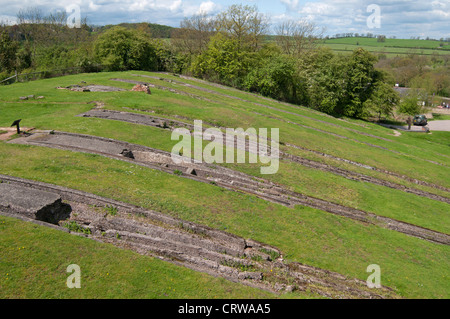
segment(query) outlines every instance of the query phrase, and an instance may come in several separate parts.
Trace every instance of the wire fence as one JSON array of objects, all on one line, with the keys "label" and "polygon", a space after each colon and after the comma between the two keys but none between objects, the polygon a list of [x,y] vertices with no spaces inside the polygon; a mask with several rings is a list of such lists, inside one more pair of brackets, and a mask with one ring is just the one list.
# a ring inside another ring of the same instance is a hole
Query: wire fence
[{"label": "wire fence", "polygon": [[6,85],[11,84],[17,82],[24,82],[36,80],[61,76],[83,73],[100,72],[104,69],[103,65],[95,64],[97,65],[93,65],[78,67],[73,67],[42,71],[32,72],[30,73],[16,74],[0,81],[0,85]]}]

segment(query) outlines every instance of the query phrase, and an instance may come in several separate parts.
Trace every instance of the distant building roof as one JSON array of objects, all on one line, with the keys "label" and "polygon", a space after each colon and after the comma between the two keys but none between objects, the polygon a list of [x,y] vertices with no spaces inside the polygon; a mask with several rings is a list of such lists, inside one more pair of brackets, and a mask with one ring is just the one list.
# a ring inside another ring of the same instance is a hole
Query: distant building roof
[{"label": "distant building roof", "polygon": [[398,92],[401,97],[405,96],[408,92],[410,89],[411,88],[399,87],[395,86],[394,89],[397,93]]},{"label": "distant building roof", "polygon": [[[393,89],[399,93],[400,97],[403,97],[408,94],[409,91],[413,89],[412,88],[400,87],[395,86]],[[427,95],[427,93],[425,89],[421,88],[417,89],[414,89],[423,97],[421,98],[425,98]]]}]

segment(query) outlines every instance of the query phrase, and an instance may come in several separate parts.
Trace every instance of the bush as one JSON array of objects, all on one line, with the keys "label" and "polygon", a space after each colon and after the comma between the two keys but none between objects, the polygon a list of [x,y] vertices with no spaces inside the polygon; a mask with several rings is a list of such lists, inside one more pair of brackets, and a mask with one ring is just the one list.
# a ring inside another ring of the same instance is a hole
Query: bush
[{"label": "bush", "polygon": [[[6,72],[0,72],[0,82],[1,82],[6,79],[12,76],[13,74]],[[1,86],[1,84],[5,84],[10,81],[6,81],[0,84]],[[14,79],[11,80],[14,81]]]},{"label": "bush", "polygon": [[99,37],[94,44],[94,53],[99,62],[105,66],[109,71],[130,70],[142,70],[151,71],[157,69],[157,59],[155,47],[140,32],[122,27],[114,27],[99,36]]},{"label": "bush", "polygon": [[6,32],[2,32],[0,35],[0,72],[12,72],[16,67],[16,55],[18,50],[18,46],[17,42],[11,40],[10,35]]},{"label": "bush", "polygon": [[243,50],[239,50],[239,44],[237,40],[220,33],[218,33],[210,39],[207,50],[198,56],[193,62],[191,68],[192,73],[196,76],[203,76],[210,80],[217,76],[220,82],[227,84],[235,84],[240,82],[243,75],[247,74],[250,64],[251,58],[249,52]]},{"label": "bush", "polygon": [[271,55],[259,59],[259,66],[252,69],[246,77],[243,84],[244,88],[250,91],[257,92],[265,96],[286,101],[296,101],[295,87],[296,83],[295,74],[296,73],[294,61],[289,58],[289,57],[278,54],[276,55]]}]

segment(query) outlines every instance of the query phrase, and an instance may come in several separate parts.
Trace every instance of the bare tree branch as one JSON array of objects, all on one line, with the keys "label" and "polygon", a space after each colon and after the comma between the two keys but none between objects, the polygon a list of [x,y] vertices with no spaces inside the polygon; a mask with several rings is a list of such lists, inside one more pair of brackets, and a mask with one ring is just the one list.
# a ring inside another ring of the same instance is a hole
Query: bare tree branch
[{"label": "bare tree branch", "polygon": [[305,51],[313,49],[317,44],[318,40],[323,36],[324,30],[321,30],[313,23],[308,22],[304,20],[297,21],[289,20],[279,24],[276,28],[276,41],[282,49],[284,53],[291,55],[299,55]]}]

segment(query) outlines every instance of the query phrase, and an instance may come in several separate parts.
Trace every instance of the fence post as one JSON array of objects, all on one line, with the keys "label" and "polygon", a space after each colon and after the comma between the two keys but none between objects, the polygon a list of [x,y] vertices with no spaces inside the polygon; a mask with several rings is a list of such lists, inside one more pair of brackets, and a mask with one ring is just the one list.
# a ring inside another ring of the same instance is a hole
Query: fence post
[{"label": "fence post", "polygon": [[15,70],[15,80],[16,84],[18,81],[18,77],[17,70]]}]

